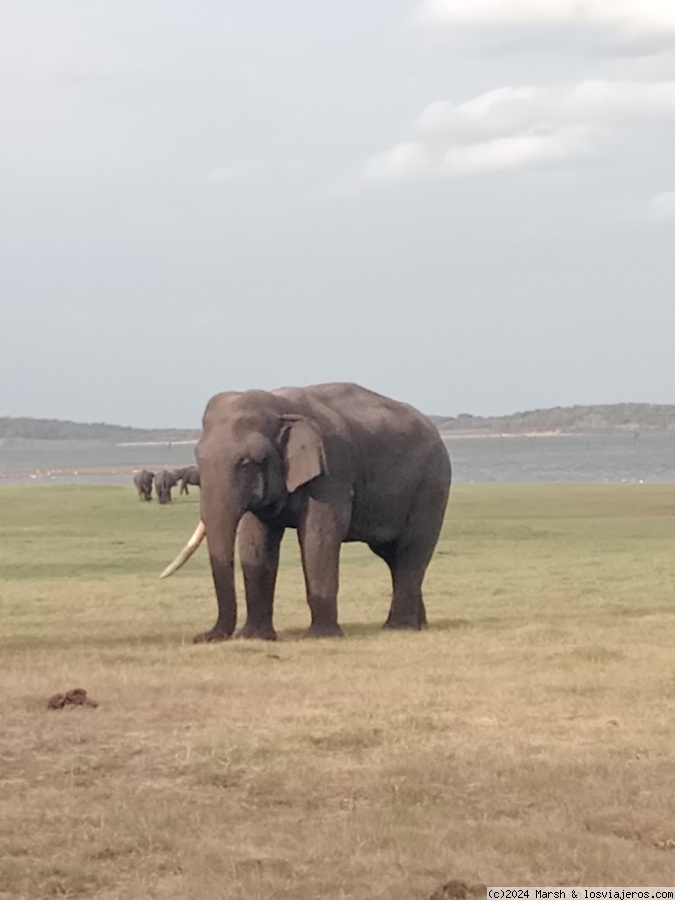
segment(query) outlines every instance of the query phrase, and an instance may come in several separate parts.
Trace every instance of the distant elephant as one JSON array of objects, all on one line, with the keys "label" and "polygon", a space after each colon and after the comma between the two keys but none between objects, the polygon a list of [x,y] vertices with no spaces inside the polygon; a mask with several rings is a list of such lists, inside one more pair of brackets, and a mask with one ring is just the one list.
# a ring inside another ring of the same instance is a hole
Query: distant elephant
[{"label": "distant elephant", "polygon": [[184,494],[189,495],[188,485],[200,486],[200,481],[199,470],[197,466],[191,466],[178,470],[181,485],[180,490],[180,495]]},{"label": "distant elephant", "polygon": [[164,504],[172,502],[171,490],[178,482],[178,476],[175,471],[165,469],[155,475],[154,481],[155,489],[159,503]]},{"label": "distant elephant", "polygon": [[218,608],[217,620],[210,630],[195,637],[195,642],[229,639],[236,629],[237,609],[234,580],[234,544],[237,536],[246,592],[247,617],[240,636],[274,639],[273,604],[281,540],[286,528],[297,529],[311,619],[307,636],[340,636],[337,603],[340,547],[343,542],[363,541],[388,564],[392,578],[393,592],[386,628],[420,629],[427,621],[421,586],[442,526],[451,484],[451,467],[448,453],[435,425],[414,408],[352,384],[334,383],[303,388],[221,393],[209,400],[203,418],[203,431],[196,449],[201,482],[201,521],[186,547],[159,577],[167,577],[183,565],[206,536]]},{"label": "distant elephant", "polygon": [[152,471],[142,469],[133,476],[133,481],[139,496],[139,500],[144,501],[152,501],[152,491],[154,475]]}]

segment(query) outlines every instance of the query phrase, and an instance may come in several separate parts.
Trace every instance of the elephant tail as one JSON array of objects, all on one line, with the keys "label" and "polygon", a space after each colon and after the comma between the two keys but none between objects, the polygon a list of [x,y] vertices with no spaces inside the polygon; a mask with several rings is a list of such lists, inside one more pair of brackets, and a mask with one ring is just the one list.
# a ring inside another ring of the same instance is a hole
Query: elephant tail
[{"label": "elephant tail", "polygon": [[202,542],[206,534],[206,529],[204,523],[200,521],[195,531],[184,548],[178,555],[171,564],[168,565],[158,577],[161,579],[168,577],[181,568],[194,553]]}]

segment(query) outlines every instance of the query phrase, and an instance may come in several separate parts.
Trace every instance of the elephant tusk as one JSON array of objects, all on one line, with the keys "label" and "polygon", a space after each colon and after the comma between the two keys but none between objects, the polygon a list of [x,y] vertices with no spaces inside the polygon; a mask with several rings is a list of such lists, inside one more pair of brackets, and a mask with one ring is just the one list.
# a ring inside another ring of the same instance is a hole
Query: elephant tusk
[{"label": "elephant tusk", "polygon": [[162,579],[168,577],[176,572],[194,554],[206,535],[206,531],[204,523],[200,521],[194,533],[184,548],[174,560],[174,561],[165,568],[158,578]]}]

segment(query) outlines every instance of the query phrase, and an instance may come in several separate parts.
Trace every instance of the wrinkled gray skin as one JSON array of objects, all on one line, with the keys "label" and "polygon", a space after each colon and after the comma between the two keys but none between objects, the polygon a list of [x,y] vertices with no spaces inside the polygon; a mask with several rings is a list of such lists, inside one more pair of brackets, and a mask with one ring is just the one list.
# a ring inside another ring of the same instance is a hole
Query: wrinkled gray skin
[{"label": "wrinkled gray skin", "polygon": [[133,481],[139,496],[139,500],[144,501],[152,501],[152,492],[154,472],[144,469],[143,469],[134,475]]},{"label": "wrinkled gray skin", "polygon": [[218,607],[217,619],[212,629],[195,637],[195,642],[226,640],[236,631],[237,611],[234,581],[234,544],[238,537],[246,594],[247,618],[239,636],[274,640],[273,605],[281,539],[286,528],[297,529],[311,620],[307,636],[341,636],[337,605],[340,548],[343,542],[364,541],[390,568],[393,590],[386,628],[419,629],[427,622],[421,587],[440,532],[450,491],[451,471],[449,456],[435,426],[416,409],[352,384],[335,383],[302,388],[221,393],[209,400],[203,419],[203,432],[196,449],[201,485],[201,507]]},{"label": "wrinkled gray skin", "polygon": [[154,479],[155,489],[159,503],[164,504],[172,502],[171,489],[178,483],[179,477],[175,471],[165,469],[156,474]]},{"label": "wrinkled gray skin", "polygon": [[199,486],[200,482],[199,471],[197,466],[191,466],[180,469],[176,469],[176,473],[180,480],[181,485],[180,490],[180,495],[184,494],[189,495],[188,485]]}]

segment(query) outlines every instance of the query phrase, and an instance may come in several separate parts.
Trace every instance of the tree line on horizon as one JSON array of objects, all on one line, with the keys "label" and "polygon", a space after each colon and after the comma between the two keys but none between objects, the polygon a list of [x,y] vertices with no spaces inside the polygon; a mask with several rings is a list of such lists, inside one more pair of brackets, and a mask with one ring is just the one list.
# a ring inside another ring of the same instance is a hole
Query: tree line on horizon
[{"label": "tree line on horizon", "polygon": [[[488,434],[538,432],[582,433],[616,431],[667,431],[675,428],[675,405],[639,403],[561,407],[533,410],[502,416],[476,416],[466,413],[454,417],[442,416],[429,416],[442,433],[463,433]],[[199,438],[199,429],[146,429],[99,423],[82,423],[64,420],[0,416],[0,440],[14,439],[35,440],[94,440],[119,443],[128,442],[193,440]]]},{"label": "tree line on horizon", "polygon": [[200,430],[176,429],[145,429],[128,426],[113,425],[105,423],[82,423],[64,420],[18,417],[0,417],[0,439],[57,440],[95,440],[120,443],[127,442],[160,441],[174,441],[195,439],[199,437]]},{"label": "tree line on horizon", "polygon": [[586,433],[616,431],[667,431],[675,428],[675,405],[639,403],[623,403],[607,405],[580,405],[531,410],[503,416],[486,417],[463,414],[453,417],[431,416],[441,432],[482,433],[492,434],[534,432]]}]

